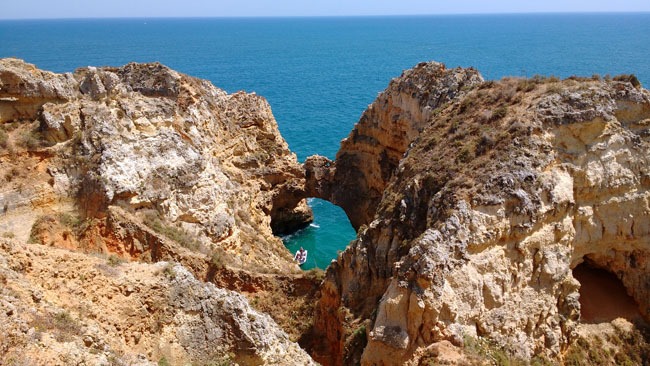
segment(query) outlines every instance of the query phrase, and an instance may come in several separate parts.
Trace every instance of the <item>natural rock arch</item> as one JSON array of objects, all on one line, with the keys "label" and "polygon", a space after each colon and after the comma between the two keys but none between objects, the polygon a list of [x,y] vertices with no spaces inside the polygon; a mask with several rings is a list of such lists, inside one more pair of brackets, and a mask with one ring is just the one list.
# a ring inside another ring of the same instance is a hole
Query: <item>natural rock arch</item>
[{"label": "natural rock arch", "polygon": [[[649,310],[650,194],[650,151],[648,125],[650,118],[650,94],[625,80],[575,79],[508,79],[463,89],[465,93],[443,105],[424,122],[383,187],[381,198],[371,221],[361,214],[359,236],[328,270],[315,323],[316,332],[328,341],[322,362],[338,365],[358,349],[350,348],[344,329],[366,325],[368,342],[363,351],[362,363],[400,364],[413,358],[417,351],[444,340],[462,345],[464,337],[484,336],[526,359],[540,353],[556,358],[571,344],[580,317],[579,284],[570,271],[585,259],[616,274],[647,319]],[[362,119],[343,146],[357,146],[360,140],[369,147],[355,152],[357,157],[366,157],[367,164],[356,164],[357,170],[345,175],[339,163],[340,150],[335,164],[319,157],[306,161],[308,190],[336,199],[335,191],[347,186],[336,178],[361,176],[359,188],[371,180],[382,182],[373,166],[381,166],[383,144],[369,137],[367,131],[381,130],[382,122]],[[420,85],[424,88],[414,95],[421,99],[436,92],[417,82],[418,77],[436,79],[435,70],[420,65],[389,85],[388,95],[396,85]],[[387,116],[404,116],[400,100],[380,97],[363,116],[383,107]],[[375,199],[362,191],[353,194],[355,200]],[[384,129],[393,127],[387,119]],[[346,210],[353,221],[354,211]]]}]

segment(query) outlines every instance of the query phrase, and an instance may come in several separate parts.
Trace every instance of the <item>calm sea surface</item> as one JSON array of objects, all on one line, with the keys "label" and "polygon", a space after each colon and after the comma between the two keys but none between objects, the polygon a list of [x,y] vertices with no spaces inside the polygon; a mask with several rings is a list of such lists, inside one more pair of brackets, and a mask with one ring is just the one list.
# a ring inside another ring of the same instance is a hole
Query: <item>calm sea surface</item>
[{"label": "calm sea surface", "polygon": [[[71,71],[80,66],[120,65],[133,61],[142,62],[159,61],[181,72],[210,80],[217,86],[231,92],[239,90],[255,91],[269,100],[283,136],[301,160],[314,153],[334,158],[341,139],[347,135],[363,111],[392,78],[421,61],[432,60],[442,61],[449,66],[475,66],[488,80],[508,76],[554,75],[558,76],[635,73],[644,85],[650,85],[650,13],[639,14],[504,15],[393,17],[303,18],[47,20],[0,21],[0,57],[19,57],[44,69],[60,72]],[[302,245],[309,250],[308,268],[316,266],[324,268],[355,235],[341,209],[323,201],[310,200],[317,219],[310,227],[285,239],[286,244],[292,252]]]}]

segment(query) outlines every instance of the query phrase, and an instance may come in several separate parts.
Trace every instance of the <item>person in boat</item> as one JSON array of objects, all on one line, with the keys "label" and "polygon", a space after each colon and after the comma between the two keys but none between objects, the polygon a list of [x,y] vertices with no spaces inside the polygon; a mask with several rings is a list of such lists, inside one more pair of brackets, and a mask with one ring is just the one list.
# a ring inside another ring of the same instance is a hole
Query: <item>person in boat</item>
[{"label": "person in boat", "polygon": [[304,261],[306,256],[306,252],[303,247],[300,247],[299,251],[297,251],[295,256],[294,259],[295,260],[299,262],[300,262]]}]

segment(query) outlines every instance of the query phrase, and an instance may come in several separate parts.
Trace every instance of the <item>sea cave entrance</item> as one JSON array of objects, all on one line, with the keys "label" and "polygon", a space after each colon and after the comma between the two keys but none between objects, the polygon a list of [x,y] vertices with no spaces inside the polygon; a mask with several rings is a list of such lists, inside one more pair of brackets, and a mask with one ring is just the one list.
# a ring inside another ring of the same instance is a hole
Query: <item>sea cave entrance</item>
[{"label": "sea cave entrance", "polygon": [[573,276],[581,283],[579,301],[581,305],[581,322],[591,324],[609,322],[617,318],[624,318],[634,323],[645,322],[639,309],[639,305],[632,296],[629,295],[623,283],[616,275],[604,268],[598,266],[588,259],[587,259],[573,269]]},{"label": "sea cave entrance", "polygon": [[336,258],[339,251],[344,250],[351,240],[355,239],[356,233],[343,209],[325,200],[314,198],[308,198],[308,204],[313,209],[314,220],[309,226],[294,233],[282,237],[284,244],[291,253],[295,253],[301,246],[308,251],[308,257],[307,261],[301,268],[305,270],[316,268],[324,269],[330,264],[331,260]]}]

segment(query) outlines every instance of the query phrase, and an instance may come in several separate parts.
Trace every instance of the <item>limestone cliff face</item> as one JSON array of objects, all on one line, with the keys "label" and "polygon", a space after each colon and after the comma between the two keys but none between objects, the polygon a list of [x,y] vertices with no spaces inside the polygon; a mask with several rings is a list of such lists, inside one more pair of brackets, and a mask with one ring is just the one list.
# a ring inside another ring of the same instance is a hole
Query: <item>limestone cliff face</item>
[{"label": "limestone cliff face", "polygon": [[[300,166],[279,133],[268,103],[261,96],[243,93],[228,94],[205,81],[180,74],[160,64],[130,64],[117,68],[83,68],[72,74],[61,75],[42,71],[17,59],[2,59],[0,63],[0,119],[3,123],[3,148],[0,154],[1,169],[7,177],[0,196],[0,203],[6,213],[0,220],[1,230],[26,240],[38,215],[76,214],[95,224],[106,219],[109,206],[120,206],[167,236],[186,234],[194,248],[209,255],[216,251],[232,266],[253,267],[260,271],[298,271],[282,243],[273,233],[295,229],[311,220],[311,213],[303,198],[304,175]],[[96,236],[91,243],[81,242],[82,246],[113,251],[127,257],[139,257],[146,243],[103,242]]]},{"label": "limestone cliff face", "polygon": [[[53,74],[16,59],[0,59],[0,224],[1,323],[7,328],[0,340],[0,364],[111,364],[155,365],[163,358],[173,365],[235,362],[241,365],[314,363],[268,315],[252,310],[243,295],[196,281],[212,282],[228,288],[244,288],[241,293],[263,299],[291,292],[293,283],[305,283],[303,294],[314,292],[275,233],[293,230],[311,221],[311,212],[304,199],[304,172],[279,133],[269,105],[262,97],[241,92],[230,95],[205,81],[180,74],[160,64],[130,64],[117,68],[84,68],[68,74]],[[287,329],[286,308],[306,312],[311,308],[303,302],[267,309]],[[288,330],[296,340],[305,323]],[[232,279],[247,278],[246,284]],[[119,261],[143,262],[123,264]]]},{"label": "limestone cliff face", "polygon": [[[410,149],[389,178],[373,219],[328,270],[315,323],[316,333],[327,339],[327,344],[315,356],[329,364],[355,363],[382,365],[417,364],[419,355],[440,342],[449,341],[460,346],[467,337],[486,337],[524,359],[540,353],[557,359],[575,337],[580,315],[579,284],[570,271],[583,260],[616,274],[639,306],[639,311],[647,320],[650,316],[650,191],[650,92],[630,83],[631,77],[612,80],[572,79],[536,79],[506,79],[477,85],[428,116]],[[409,84],[414,72],[408,72],[390,85]],[[351,218],[357,212],[347,209]]]},{"label": "limestone cliff face", "polygon": [[321,156],[311,156],[305,163],[307,179],[307,191],[309,196],[327,199],[343,208],[355,229],[372,221],[383,192],[404,154],[439,107],[464,94],[464,91],[483,81],[481,75],[472,68],[465,69],[461,68],[448,69],[441,63],[422,63],[407,71],[399,78],[392,80],[386,90],[382,92],[363,114],[349,136],[343,140],[334,163]]},{"label": "limestone cliff face", "polygon": [[104,365],[158,365],[163,360],[172,365],[197,364],[284,365],[290,364],[315,365],[309,356],[281,330],[269,316],[253,310],[243,296],[197,280],[182,266],[168,262],[151,263],[121,263],[110,258],[93,257],[65,250],[36,245],[24,245],[11,240],[0,239],[0,319],[3,325],[3,335],[0,339],[0,363],[8,365],[64,365],[81,364]]}]

